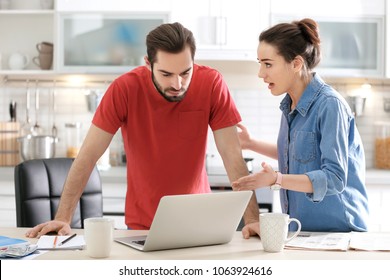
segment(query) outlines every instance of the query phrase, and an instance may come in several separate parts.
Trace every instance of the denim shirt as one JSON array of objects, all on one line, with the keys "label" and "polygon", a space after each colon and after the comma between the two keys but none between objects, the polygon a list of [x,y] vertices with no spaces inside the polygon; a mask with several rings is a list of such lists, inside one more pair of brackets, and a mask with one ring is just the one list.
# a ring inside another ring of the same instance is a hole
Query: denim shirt
[{"label": "denim shirt", "polygon": [[[312,79],[300,99],[295,109],[291,111],[291,97],[287,94],[279,106],[282,112],[281,123],[278,139],[278,162],[280,172],[286,174],[304,174],[308,176],[313,186],[313,193],[305,193],[281,189],[280,194],[281,204],[283,212],[301,221],[303,231],[338,231],[342,232],[367,230],[368,210],[368,200],[365,185],[365,157],[362,142],[349,106],[341,95],[323,81],[318,75],[314,74]],[[295,223],[291,224],[290,230],[296,230]]]}]

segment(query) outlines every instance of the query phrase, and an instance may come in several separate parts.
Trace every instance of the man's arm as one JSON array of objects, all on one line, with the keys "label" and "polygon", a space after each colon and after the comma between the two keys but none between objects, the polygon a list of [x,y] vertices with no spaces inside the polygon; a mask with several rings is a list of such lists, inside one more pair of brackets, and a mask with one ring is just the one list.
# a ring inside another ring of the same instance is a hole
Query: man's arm
[{"label": "man's arm", "polygon": [[54,220],[37,225],[26,233],[26,236],[31,237],[38,237],[47,233],[55,231],[60,235],[66,235],[70,233],[70,225],[75,208],[88,181],[91,173],[97,161],[107,148],[112,139],[113,135],[102,130],[94,125],[91,126],[80,150],[70,169],[68,176],[65,182],[58,209]]},{"label": "man's arm", "polygon": [[[231,183],[240,178],[249,174],[247,167],[244,160],[242,156],[242,151],[240,145],[236,126],[233,126],[221,129],[220,129],[213,132],[215,141],[218,151],[222,158],[228,176]],[[244,220],[246,225],[254,224],[254,231],[247,229],[243,230],[243,234],[245,238],[249,238],[249,235],[259,234],[259,229],[256,228],[256,222],[258,226],[259,216],[259,210],[255,193],[254,192],[252,196],[244,215]]]}]

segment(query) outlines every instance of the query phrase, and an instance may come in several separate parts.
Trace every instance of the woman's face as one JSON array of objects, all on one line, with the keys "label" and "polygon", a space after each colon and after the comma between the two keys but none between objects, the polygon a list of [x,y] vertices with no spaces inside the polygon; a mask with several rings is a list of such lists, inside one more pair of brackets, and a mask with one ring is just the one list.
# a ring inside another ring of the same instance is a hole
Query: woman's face
[{"label": "woman's face", "polygon": [[263,41],[261,41],[258,46],[257,53],[260,66],[258,74],[258,77],[263,79],[266,84],[268,84],[268,88],[274,96],[278,96],[286,93],[290,93],[294,86],[294,82],[296,81],[297,77],[296,73],[297,73],[296,69],[294,66],[294,61],[289,63],[282,56],[278,54],[277,49],[273,46]]}]

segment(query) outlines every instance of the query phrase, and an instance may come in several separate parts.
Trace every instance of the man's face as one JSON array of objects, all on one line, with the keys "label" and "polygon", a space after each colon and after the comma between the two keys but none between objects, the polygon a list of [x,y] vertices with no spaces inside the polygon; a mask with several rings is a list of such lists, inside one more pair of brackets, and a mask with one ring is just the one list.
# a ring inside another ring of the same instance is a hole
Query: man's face
[{"label": "man's face", "polygon": [[175,54],[162,51],[157,51],[156,60],[154,64],[150,66],[152,73],[152,79],[155,86],[159,93],[167,100],[171,102],[176,102],[180,101],[184,98],[190,84],[193,72],[193,61],[191,55],[190,48],[186,47],[182,52]]}]

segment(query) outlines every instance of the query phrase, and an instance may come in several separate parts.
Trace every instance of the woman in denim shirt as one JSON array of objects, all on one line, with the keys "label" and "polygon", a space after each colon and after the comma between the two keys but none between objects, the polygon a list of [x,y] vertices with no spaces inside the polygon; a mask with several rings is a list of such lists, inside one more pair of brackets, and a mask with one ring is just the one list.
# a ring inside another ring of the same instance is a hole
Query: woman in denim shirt
[{"label": "woman in denim shirt", "polygon": [[[356,126],[354,117],[347,103],[341,95],[321,79],[312,69],[320,62],[320,41],[317,23],[309,18],[294,22],[278,24],[260,34],[257,53],[260,66],[258,76],[263,79],[274,97],[287,93],[280,105],[282,116],[277,145],[252,139],[246,128],[241,125],[240,140],[243,149],[249,149],[278,160],[279,171],[275,172],[269,164],[262,163],[263,170],[259,173],[243,177],[233,183],[233,188],[240,190],[254,189],[260,187],[272,186],[280,191],[282,211],[301,221],[303,231],[313,231],[344,232],[367,230],[368,210],[368,202],[365,184],[365,157],[362,142]],[[252,224],[243,229],[244,237],[258,233],[258,224]],[[291,231],[296,228],[292,224]]]}]

